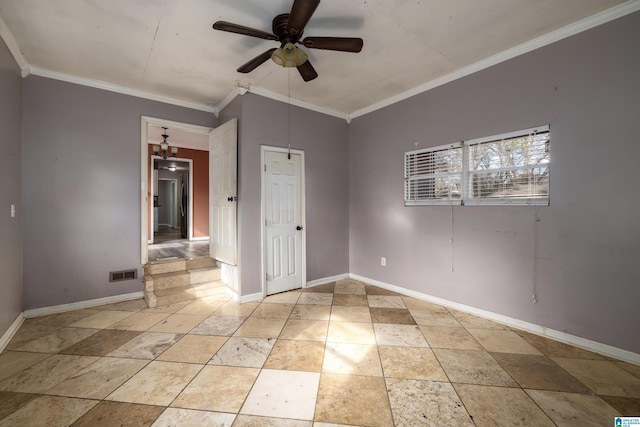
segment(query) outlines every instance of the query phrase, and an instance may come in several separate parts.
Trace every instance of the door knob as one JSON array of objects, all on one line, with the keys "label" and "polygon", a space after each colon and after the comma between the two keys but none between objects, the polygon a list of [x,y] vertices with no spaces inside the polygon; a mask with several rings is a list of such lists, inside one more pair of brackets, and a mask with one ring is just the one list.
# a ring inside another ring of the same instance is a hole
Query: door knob
[{"label": "door knob", "polygon": [[303,227],[301,226],[297,226],[296,229],[297,230],[299,231],[303,229]]},{"label": "door knob", "polygon": [[227,199],[227,201],[231,202],[236,201],[237,201],[237,197],[229,196]]}]

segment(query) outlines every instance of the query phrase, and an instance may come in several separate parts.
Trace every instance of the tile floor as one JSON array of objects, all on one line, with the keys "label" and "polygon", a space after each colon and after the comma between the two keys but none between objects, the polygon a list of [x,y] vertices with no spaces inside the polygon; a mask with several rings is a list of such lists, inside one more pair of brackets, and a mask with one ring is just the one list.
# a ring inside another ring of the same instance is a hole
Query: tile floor
[{"label": "tile floor", "polygon": [[381,426],[609,426],[616,415],[640,416],[640,367],[526,333],[480,318],[353,281],[348,280],[276,295],[257,303],[237,304],[222,296],[151,309],[138,300],[26,320],[0,357],[0,426],[111,426],[115,425],[156,426]]}]

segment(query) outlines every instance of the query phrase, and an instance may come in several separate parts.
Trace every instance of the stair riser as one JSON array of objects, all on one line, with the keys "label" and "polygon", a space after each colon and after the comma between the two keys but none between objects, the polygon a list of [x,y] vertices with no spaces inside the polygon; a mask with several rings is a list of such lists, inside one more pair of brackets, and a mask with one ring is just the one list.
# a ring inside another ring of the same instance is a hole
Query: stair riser
[{"label": "stair riser", "polygon": [[179,287],[190,285],[190,275],[185,272],[185,274],[168,277],[154,278],[153,282],[153,286],[154,290],[161,290]]},{"label": "stair riser", "polygon": [[191,270],[191,269],[210,268],[216,268],[217,264],[216,260],[209,258],[197,258],[186,260],[186,269]]},{"label": "stair riser", "polygon": [[202,283],[210,282],[220,280],[221,276],[221,272],[218,268],[210,270],[190,271],[190,284],[194,285]]},{"label": "stair riser", "polygon": [[144,272],[145,276],[161,274],[166,273],[179,271],[183,271],[187,269],[187,265],[186,260],[182,259],[181,260],[169,261],[165,262],[161,262],[145,265]]}]

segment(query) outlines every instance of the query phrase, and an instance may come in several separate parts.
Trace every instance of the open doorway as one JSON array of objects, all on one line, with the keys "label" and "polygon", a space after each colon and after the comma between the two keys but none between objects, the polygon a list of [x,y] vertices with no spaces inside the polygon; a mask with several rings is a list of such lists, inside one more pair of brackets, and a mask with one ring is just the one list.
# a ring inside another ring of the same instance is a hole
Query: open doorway
[{"label": "open doorway", "polygon": [[191,182],[191,174],[192,160],[164,159],[154,156],[152,160],[153,164],[153,179],[152,183],[153,191],[153,233],[152,244],[155,245],[170,242],[180,242],[191,240],[193,235],[192,218],[192,202],[193,196]]},{"label": "open doorway", "polygon": [[[172,259],[186,259],[209,256],[209,133],[212,129],[204,127],[147,117],[143,117],[141,133],[142,153],[142,196],[141,253],[142,263]],[[166,152],[157,152],[163,141],[163,134],[170,136],[165,139],[169,147]]]}]

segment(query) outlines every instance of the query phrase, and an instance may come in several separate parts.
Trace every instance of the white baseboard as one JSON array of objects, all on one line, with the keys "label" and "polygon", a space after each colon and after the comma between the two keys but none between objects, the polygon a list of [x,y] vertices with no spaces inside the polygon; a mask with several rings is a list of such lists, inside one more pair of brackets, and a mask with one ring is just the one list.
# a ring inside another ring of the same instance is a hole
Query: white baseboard
[{"label": "white baseboard", "polygon": [[239,302],[242,303],[250,302],[260,300],[264,297],[263,296],[262,292],[257,292],[259,293],[250,294],[241,296]]},{"label": "white baseboard", "polygon": [[23,323],[25,319],[24,313],[21,312],[14,321],[5,333],[0,338],[0,353],[4,350],[6,346],[10,341]]},{"label": "white baseboard", "polygon": [[524,321],[452,301],[422,293],[354,274],[349,274],[350,278],[369,284],[405,295],[468,313],[512,327],[568,344],[634,364],[640,365],[640,354],[601,343]]},{"label": "white baseboard", "polygon": [[204,241],[209,240],[209,236],[203,236],[201,237],[193,237],[189,240],[192,241]]},{"label": "white baseboard", "polygon": [[55,314],[74,310],[94,307],[107,304],[111,304],[126,301],[138,299],[142,299],[144,295],[142,291],[136,292],[94,299],[59,305],[27,310],[25,310],[24,315],[25,318],[29,318],[38,317],[46,315]]},{"label": "white baseboard", "polygon": [[340,280],[347,279],[349,276],[348,272],[343,274],[319,279],[307,282],[305,287],[311,287],[329,283],[334,282]]}]

